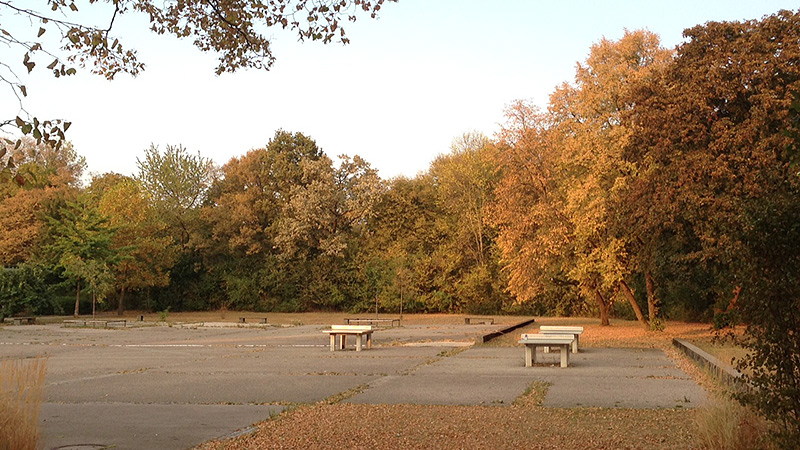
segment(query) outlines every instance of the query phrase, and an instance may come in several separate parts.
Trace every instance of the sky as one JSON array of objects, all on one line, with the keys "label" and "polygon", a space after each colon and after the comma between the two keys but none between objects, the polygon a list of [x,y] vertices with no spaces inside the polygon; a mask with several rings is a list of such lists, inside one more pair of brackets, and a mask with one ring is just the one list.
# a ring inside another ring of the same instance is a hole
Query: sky
[{"label": "sky", "polygon": [[[149,33],[147,19],[130,13],[116,19],[113,30],[127,48],[136,48],[147,69],[135,79],[122,73],[112,81],[86,73],[57,80],[41,69],[24,79],[29,94],[24,107],[36,117],[65,118],[73,123],[67,134],[77,152],[86,158],[89,173],[115,172],[130,175],[136,173],[136,161],[150,145],[180,145],[222,164],[253,149],[264,147],[279,129],[308,135],[332,158],[342,154],[363,156],[385,178],[423,173],[437,156],[448,152],[455,137],[475,130],[491,137],[499,130],[505,107],[517,99],[529,100],[543,108],[556,85],[573,81],[576,63],[585,60],[592,44],[603,38],[615,40],[623,36],[624,30],[647,29],[660,35],[663,46],[671,48],[683,42],[682,30],[709,21],[757,19],[782,9],[796,9],[796,2],[775,0],[570,1],[508,0],[402,0],[384,5],[377,21],[364,16],[345,26],[351,44],[298,43],[295,35],[278,30],[271,31],[273,52],[277,59],[271,71],[248,70],[216,76],[217,55],[199,51],[190,41]],[[13,117],[19,113],[16,103],[0,85],[0,118]],[[0,16],[3,25],[30,26],[13,15]],[[85,0],[78,3],[84,12],[90,9]],[[0,47],[0,62],[6,62],[5,50]],[[94,12],[103,23],[103,10]]]}]

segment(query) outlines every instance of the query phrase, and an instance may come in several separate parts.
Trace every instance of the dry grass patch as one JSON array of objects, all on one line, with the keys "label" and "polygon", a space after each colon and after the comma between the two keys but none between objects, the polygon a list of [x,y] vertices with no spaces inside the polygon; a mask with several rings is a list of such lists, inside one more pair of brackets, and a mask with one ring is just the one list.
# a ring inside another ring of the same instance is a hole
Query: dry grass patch
[{"label": "dry grass patch", "polygon": [[769,429],[768,423],[751,409],[723,396],[719,396],[697,411],[696,415],[697,431],[697,442],[700,447],[711,450],[738,450],[769,449],[773,448],[770,442],[768,433]]},{"label": "dry grass patch", "polygon": [[38,421],[46,370],[46,361],[40,358],[24,360],[6,360],[0,361],[0,450],[32,450],[37,448],[39,437]]}]

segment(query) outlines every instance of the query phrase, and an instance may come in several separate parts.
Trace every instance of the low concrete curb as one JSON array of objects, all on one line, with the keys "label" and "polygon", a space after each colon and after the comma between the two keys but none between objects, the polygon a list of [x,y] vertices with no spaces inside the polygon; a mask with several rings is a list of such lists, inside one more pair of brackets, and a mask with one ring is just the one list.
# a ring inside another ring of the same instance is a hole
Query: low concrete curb
[{"label": "low concrete curb", "polygon": [[531,319],[519,323],[485,335],[481,336],[480,343],[486,343],[493,339],[508,333],[515,330],[526,326],[531,324],[535,322],[535,319]]},{"label": "low concrete curb", "polygon": [[703,367],[710,371],[712,375],[735,390],[741,390],[747,387],[746,383],[741,372],[729,367],[717,358],[694,345],[684,339],[674,338],[672,344],[682,351],[688,356],[697,362]]}]

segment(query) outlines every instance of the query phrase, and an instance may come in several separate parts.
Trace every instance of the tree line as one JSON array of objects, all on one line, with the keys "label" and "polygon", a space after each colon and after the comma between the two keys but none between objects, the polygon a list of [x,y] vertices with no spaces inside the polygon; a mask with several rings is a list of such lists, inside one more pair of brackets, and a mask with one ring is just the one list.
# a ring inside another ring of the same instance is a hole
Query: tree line
[{"label": "tree line", "polygon": [[76,309],[85,296],[111,301],[121,313],[125,308],[196,310],[218,308],[274,310],[400,310],[434,312],[598,314],[605,325],[611,315],[635,317],[646,327],[659,328],[666,318],[730,321],[740,299],[758,287],[759,253],[752,245],[779,229],[773,220],[789,221],[794,211],[798,114],[797,48],[789,44],[797,33],[797,15],[784,11],[759,21],[711,23],[686,30],[687,42],[672,51],[661,46],[657,36],[646,31],[627,32],[619,41],[600,40],[577,67],[574,81],[557,87],[544,111],[522,100],[509,105],[501,131],[492,139],[472,132],[456,139],[449,154],[440,155],[423,174],[382,180],[363,158],[342,156],[336,163],[304,134],[278,131],[265,147],[234,158],[221,167],[180,146],[146,148],[133,175],[95,175],[87,186],[80,185],[86,163],[69,144],[56,148],[29,140],[5,148],[18,170],[5,173],[0,194],[0,264],[7,268],[3,275],[27,295],[5,295],[3,312],[61,312],[66,288],[76,291]]}]

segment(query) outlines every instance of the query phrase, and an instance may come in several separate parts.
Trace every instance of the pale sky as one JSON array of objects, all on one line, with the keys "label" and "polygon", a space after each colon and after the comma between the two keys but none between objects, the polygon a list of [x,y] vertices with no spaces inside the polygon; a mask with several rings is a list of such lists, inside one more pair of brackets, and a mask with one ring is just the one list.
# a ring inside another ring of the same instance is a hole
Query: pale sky
[{"label": "pale sky", "polygon": [[[188,41],[149,33],[145,18],[128,14],[116,20],[115,29],[125,46],[136,48],[147,69],[136,78],[121,74],[113,82],[85,73],[74,77],[54,79],[44,69],[24,80],[29,92],[25,108],[39,117],[62,117],[74,122],[67,135],[80,155],[86,157],[89,172],[134,174],[136,161],[150,145],[180,144],[223,165],[231,158],[266,145],[277,129],[307,134],[330,156],[360,154],[386,179],[397,175],[413,176],[426,169],[437,155],[448,152],[453,139],[468,131],[480,131],[491,138],[503,121],[503,108],[516,99],[529,99],[544,107],[552,90],[559,84],[573,79],[576,62],[585,60],[591,45],[602,38],[619,39],[625,30],[645,28],[660,35],[663,45],[670,48],[681,42],[683,29],[709,21],[755,19],[779,10],[796,8],[796,2],[775,0],[669,1],[402,0],[384,5],[378,21],[363,17],[345,27],[352,44],[297,43],[295,36],[275,29],[272,47],[277,60],[271,71],[245,71],[215,76],[216,54],[202,53]],[[0,85],[0,117],[15,117],[18,108]],[[17,18],[2,16],[3,25]]]}]

